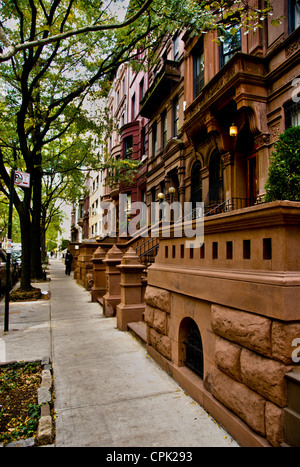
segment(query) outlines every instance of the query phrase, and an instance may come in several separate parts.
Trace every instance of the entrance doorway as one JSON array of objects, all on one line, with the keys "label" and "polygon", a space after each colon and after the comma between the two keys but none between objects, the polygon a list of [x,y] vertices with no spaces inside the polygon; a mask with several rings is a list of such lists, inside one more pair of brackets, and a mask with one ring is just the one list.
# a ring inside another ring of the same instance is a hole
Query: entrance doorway
[{"label": "entrance doorway", "polygon": [[249,201],[250,205],[254,205],[257,199],[258,192],[257,187],[258,183],[257,162],[257,155],[255,154],[247,158],[247,197]]},{"label": "entrance doorway", "polygon": [[214,151],[214,152],[211,156],[209,164],[209,205],[212,206],[221,204],[224,200],[223,173],[223,165],[220,153],[218,151]]},{"label": "entrance doorway", "polygon": [[191,177],[191,197],[192,209],[196,209],[196,203],[198,202],[202,202],[202,182],[201,171],[202,167],[200,161],[198,160],[193,164],[192,168]]}]

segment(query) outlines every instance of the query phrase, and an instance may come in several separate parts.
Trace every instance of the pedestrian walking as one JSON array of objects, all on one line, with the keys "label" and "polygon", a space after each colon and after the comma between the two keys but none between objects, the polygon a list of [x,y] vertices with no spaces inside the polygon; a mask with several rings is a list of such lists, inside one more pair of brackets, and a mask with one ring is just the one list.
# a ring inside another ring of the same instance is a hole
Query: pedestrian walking
[{"label": "pedestrian walking", "polygon": [[71,271],[72,262],[73,258],[72,254],[71,254],[68,249],[65,256],[65,273],[66,275],[70,275]]}]

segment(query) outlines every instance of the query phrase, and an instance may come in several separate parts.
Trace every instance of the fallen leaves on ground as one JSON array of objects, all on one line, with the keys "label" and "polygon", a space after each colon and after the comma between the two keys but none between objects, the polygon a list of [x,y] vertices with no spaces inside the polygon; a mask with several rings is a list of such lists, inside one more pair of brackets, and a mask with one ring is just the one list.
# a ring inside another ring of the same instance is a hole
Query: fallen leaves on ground
[{"label": "fallen leaves on ground", "polygon": [[4,367],[0,367],[0,442],[8,443],[18,439],[24,439],[35,436],[38,424],[38,420],[40,415],[40,409],[37,398],[37,391],[40,385],[42,368],[40,363],[34,362],[31,363],[21,362],[11,364]]}]

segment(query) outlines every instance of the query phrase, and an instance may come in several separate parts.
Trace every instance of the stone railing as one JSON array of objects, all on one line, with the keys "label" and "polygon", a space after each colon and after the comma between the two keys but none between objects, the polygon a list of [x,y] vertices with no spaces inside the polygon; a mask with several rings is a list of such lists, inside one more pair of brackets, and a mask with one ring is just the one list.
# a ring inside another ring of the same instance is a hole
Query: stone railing
[{"label": "stone railing", "polygon": [[[299,313],[300,291],[300,252],[298,245],[300,230],[300,203],[284,202],[275,202],[214,216],[204,221],[204,245],[200,248],[186,248],[184,238],[160,238],[160,248],[155,263],[148,269],[148,286],[145,297],[146,304],[145,319],[147,326],[147,348],[149,353],[244,446],[281,446],[285,441],[285,419],[287,419],[288,387],[286,373],[300,373],[299,363],[293,359],[295,339],[300,339],[300,320]],[[185,365],[188,324],[192,320],[197,324],[202,338],[204,372],[202,380]]]}]

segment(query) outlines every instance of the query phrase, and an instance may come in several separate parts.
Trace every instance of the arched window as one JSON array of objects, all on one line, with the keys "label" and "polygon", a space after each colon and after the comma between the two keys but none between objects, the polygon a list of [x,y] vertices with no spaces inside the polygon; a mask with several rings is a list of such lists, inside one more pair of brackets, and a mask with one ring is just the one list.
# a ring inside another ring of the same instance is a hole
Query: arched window
[{"label": "arched window", "polygon": [[209,169],[209,201],[210,205],[216,205],[220,204],[224,201],[223,196],[224,196],[223,181],[223,165],[220,153],[216,151],[210,156]]},{"label": "arched window", "polygon": [[184,328],[185,359],[184,360],[185,365],[191,369],[199,376],[203,379],[204,370],[203,347],[202,342],[201,335],[198,327],[196,323],[193,319],[189,318],[184,318],[182,325]]},{"label": "arched window", "polygon": [[193,164],[192,168],[191,177],[191,200],[193,208],[197,207],[196,206],[196,202],[202,202],[202,185],[201,168],[202,168],[201,164],[199,160],[198,160]]}]

